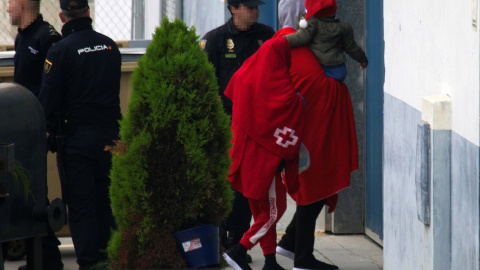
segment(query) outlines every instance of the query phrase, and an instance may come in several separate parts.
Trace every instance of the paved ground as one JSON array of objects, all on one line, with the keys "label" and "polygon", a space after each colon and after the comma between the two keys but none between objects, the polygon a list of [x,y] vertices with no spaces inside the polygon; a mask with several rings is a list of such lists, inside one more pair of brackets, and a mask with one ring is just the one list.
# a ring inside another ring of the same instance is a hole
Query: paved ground
[{"label": "paved ground", "polygon": [[[383,253],[382,248],[363,235],[333,235],[318,231],[315,243],[315,255],[317,259],[328,263],[337,265],[341,270],[376,270],[383,269]],[[62,245],[60,247],[63,262],[65,266],[64,270],[76,270],[79,266],[75,263],[76,258],[71,240],[70,238],[61,238]],[[293,201],[289,200],[287,210],[277,226],[278,236],[280,238],[293,215],[295,210],[295,205]],[[249,253],[253,259],[251,266],[253,270],[261,270],[264,263],[264,258],[260,247],[257,244]],[[277,255],[277,260],[285,269],[293,269],[293,263],[290,259]],[[7,261],[5,264],[5,270],[17,270],[20,265],[25,264],[24,261],[11,262]],[[232,270],[232,267],[228,267],[224,270]]]}]

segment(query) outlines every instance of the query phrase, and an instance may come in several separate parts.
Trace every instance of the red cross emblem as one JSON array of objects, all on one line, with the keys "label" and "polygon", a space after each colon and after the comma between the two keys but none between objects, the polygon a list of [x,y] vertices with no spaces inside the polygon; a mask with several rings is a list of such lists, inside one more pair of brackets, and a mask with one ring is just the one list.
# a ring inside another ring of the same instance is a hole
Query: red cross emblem
[{"label": "red cross emblem", "polygon": [[276,144],[277,144],[287,149],[290,145],[295,146],[298,140],[298,136],[295,136],[295,130],[293,130],[287,127],[284,127],[283,130],[278,128],[276,130],[273,137],[277,138]]}]

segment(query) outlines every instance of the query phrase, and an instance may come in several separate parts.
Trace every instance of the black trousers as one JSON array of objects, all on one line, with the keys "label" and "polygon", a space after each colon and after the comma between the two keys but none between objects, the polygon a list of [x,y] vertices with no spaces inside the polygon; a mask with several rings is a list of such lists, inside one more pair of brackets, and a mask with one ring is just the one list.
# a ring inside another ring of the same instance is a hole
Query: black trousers
[{"label": "black trousers", "polygon": [[109,192],[110,181],[109,174],[111,167],[111,154],[104,150],[104,146],[113,144],[113,140],[118,138],[118,128],[92,127],[68,127],[63,153],[63,161],[66,179],[62,179],[62,187],[64,200],[68,208],[68,222],[77,258],[77,262],[81,269],[85,268],[107,259],[106,248],[111,235],[111,231],[115,228],[115,223],[110,205]]},{"label": "black trousers", "polygon": [[[223,224],[223,233],[226,234],[228,232],[228,239],[226,239],[224,245],[227,249],[238,243],[243,236],[244,233],[249,230],[252,217],[252,213],[250,207],[248,199],[241,193],[235,190],[234,191],[234,197],[232,203],[232,210],[228,216]],[[223,237],[227,237],[226,235]]]},{"label": "black trousers", "polygon": [[311,260],[314,256],[313,255],[315,236],[315,232],[316,220],[326,202],[326,199],[307,205],[297,205],[295,214],[286,229],[286,233],[282,238],[282,243],[290,250],[295,250],[295,263],[303,262]]}]

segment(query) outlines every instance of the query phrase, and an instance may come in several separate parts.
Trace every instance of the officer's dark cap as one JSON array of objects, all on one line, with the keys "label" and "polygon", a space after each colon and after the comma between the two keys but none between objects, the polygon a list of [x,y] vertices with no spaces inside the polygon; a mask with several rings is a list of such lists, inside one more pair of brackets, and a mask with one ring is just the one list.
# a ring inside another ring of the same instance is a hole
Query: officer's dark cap
[{"label": "officer's dark cap", "polygon": [[88,5],[88,0],[60,0],[60,6],[62,10],[77,10],[82,9],[86,7],[90,7]]},{"label": "officer's dark cap", "polygon": [[259,0],[228,0],[228,4],[231,5],[235,5],[242,4],[248,7],[254,7],[265,4],[263,1]]}]

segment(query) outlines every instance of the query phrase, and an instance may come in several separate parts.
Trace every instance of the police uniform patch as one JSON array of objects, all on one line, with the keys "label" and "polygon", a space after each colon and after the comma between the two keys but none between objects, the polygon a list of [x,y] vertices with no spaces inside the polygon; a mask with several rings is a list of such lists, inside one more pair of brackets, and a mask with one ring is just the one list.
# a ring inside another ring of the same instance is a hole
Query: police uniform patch
[{"label": "police uniform patch", "polygon": [[49,73],[53,64],[50,61],[46,59],[44,65],[44,71],[47,75]]},{"label": "police uniform patch", "polygon": [[206,39],[202,39],[200,42],[200,47],[203,51],[204,50],[206,45],[207,41]]},{"label": "police uniform patch", "polygon": [[232,50],[233,50],[235,45],[232,39],[227,39],[226,45],[227,49]]}]

